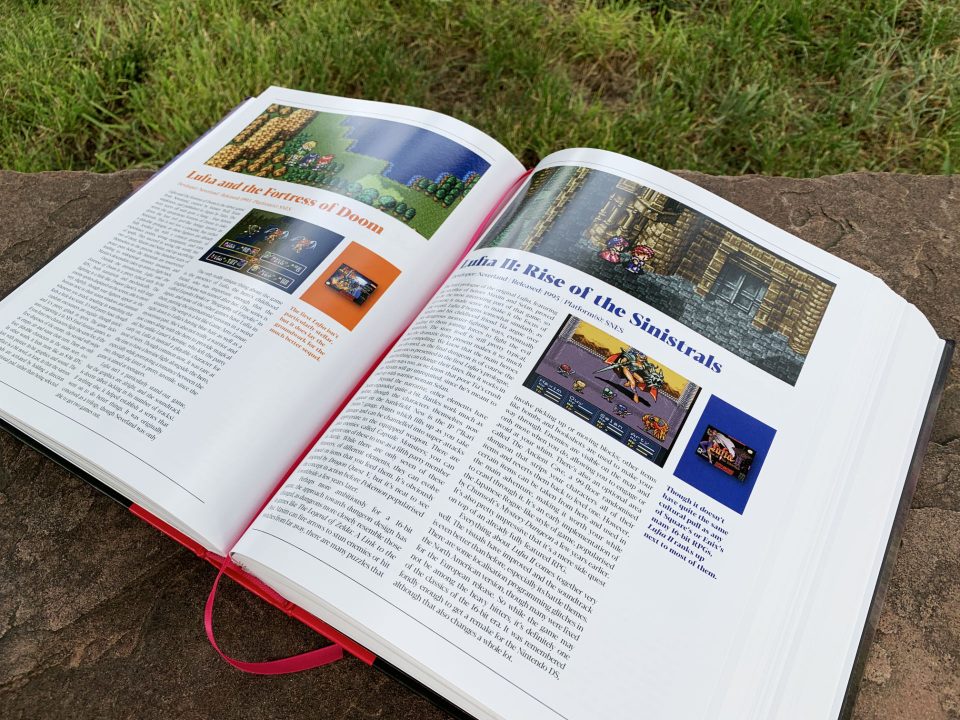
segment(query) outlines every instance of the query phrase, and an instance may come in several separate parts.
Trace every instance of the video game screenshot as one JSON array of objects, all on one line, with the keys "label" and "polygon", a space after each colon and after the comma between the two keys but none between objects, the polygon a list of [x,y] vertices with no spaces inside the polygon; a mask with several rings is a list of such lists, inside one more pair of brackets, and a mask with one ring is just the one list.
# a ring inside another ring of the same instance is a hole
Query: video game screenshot
[{"label": "video game screenshot", "polygon": [[274,179],[324,189],[369,205],[403,222],[428,239],[475,185],[490,166],[488,162],[468,148],[438,133],[410,124],[383,119],[323,112],[273,103],[227,144],[206,161],[207,165],[257,177]]},{"label": "video game screenshot", "polygon": [[701,388],[648,355],[644,351],[612,336],[593,325],[571,315],[566,320],[524,383],[525,387],[553,402],[658,465],[663,466]]},{"label": "video game screenshot", "polygon": [[343,236],[308,222],[278,214],[260,210],[255,210],[248,213],[201,257],[201,261],[229,269],[290,293],[294,292],[343,239]]},{"label": "video game screenshot", "polygon": [[504,213],[479,246],[521,249],[575,267],[663,312],[769,374],[794,386],[835,288],[833,283],[665,194],[613,174],[585,167],[557,166],[536,172],[512,212]]}]

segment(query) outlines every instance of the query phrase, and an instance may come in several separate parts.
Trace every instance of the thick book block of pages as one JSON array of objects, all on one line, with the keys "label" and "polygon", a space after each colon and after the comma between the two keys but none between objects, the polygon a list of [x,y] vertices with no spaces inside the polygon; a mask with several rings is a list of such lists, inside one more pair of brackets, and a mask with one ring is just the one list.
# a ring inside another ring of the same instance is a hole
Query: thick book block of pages
[{"label": "thick book block of pages", "polygon": [[952,349],[919,312],[873,276],[670,174],[639,161],[599,150],[565,149],[545,158],[530,174],[497,142],[459,121],[424,110],[272,88],[245,102],[123,204],[0,303],[0,418],[15,433],[64,462],[207,559],[230,558],[232,575],[254,591],[464,715],[480,718],[835,718],[846,712],[874,623]]}]

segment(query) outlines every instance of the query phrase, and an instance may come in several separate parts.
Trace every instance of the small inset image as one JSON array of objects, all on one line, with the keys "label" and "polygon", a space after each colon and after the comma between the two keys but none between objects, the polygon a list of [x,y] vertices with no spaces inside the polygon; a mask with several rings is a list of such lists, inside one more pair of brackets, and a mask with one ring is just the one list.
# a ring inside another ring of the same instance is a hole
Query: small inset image
[{"label": "small inset image", "polygon": [[676,477],[734,511],[742,515],[760,474],[762,466],[773,441],[776,430],[714,395],[709,399],[674,472]]},{"label": "small inset image", "polygon": [[526,387],[569,412],[659,466],[663,466],[700,390],[699,386],[648,354],[645,348],[638,348],[571,314],[565,321],[524,383]]},{"label": "small inset image", "polygon": [[363,305],[378,287],[376,283],[345,263],[342,263],[326,281],[326,285],[334,290],[343,294],[352,299],[355,304]]},{"label": "small inset image", "polygon": [[343,236],[321,227],[295,218],[260,210],[255,210],[248,213],[201,257],[201,261],[229,269],[254,278],[291,294],[335,248],[343,240]]},{"label": "small inset image", "polygon": [[696,449],[697,454],[715,467],[743,482],[745,482],[756,454],[754,450],[735,439],[729,433],[725,433],[709,424]]},{"label": "small inset image", "polygon": [[349,330],[353,330],[360,321],[381,298],[400,273],[399,269],[371,250],[352,241],[329,265],[330,270],[310,285],[300,299],[322,312]]}]

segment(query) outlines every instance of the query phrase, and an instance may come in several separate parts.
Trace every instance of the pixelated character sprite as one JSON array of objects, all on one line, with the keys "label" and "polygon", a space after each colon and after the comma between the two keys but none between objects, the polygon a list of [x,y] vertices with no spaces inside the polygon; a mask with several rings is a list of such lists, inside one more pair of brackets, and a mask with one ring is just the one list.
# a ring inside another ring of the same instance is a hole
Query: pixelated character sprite
[{"label": "pixelated character sprite", "polygon": [[299,167],[304,168],[312,168],[317,160],[320,156],[318,153],[308,153],[299,163]]},{"label": "pixelated character sprite", "polygon": [[633,413],[629,409],[625,405],[621,403],[617,403],[614,409],[614,414],[621,418],[625,418]]},{"label": "pixelated character sprite", "polygon": [[317,158],[314,165],[315,169],[320,169],[326,167],[336,156],[332,154],[328,154]]},{"label": "pixelated character sprite", "polygon": [[661,442],[665,441],[666,436],[669,431],[669,424],[660,417],[650,414],[646,414],[642,416],[642,422],[645,430],[656,439]]},{"label": "pixelated character sprite", "polygon": [[573,370],[571,366],[565,363],[561,363],[556,369],[559,374],[564,377],[569,377]]},{"label": "pixelated character sprite", "polygon": [[297,255],[306,250],[313,250],[316,246],[316,241],[303,236],[299,236],[292,241],[293,245],[293,250]]},{"label": "pixelated character sprite", "polygon": [[629,244],[627,240],[622,237],[616,236],[607,240],[605,248],[599,252],[599,257],[608,262],[619,263],[629,256],[625,254]]},{"label": "pixelated character sprite", "polygon": [[656,401],[659,389],[663,387],[665,383],[663,374],[659,367],[649,360],[647,356],[634,348],[625,349],[621,347],[621,352],[609,356],[604,360],[607,366],[594,372],[594,376],[606,371],[612,371],[624,380],[623,384],[633,392],[633,399],[636,404],[640,402],[638,392],[647,392]]},{"label": "pixelated character sprite", "polygon": [[612,403],[615,396],[614,391],[609,387],[604,387],[601,393],[603,398],[609,403]]},{"label": "pixelated character sprite", "polygon": [[655,255],[655,251],[647,245],[639,244],[632,249],[628,260],[625,267],[626,271],[636,274],[643,274],[643,268]]},{"label": "pixelated character sprite", "polygon": [[260,226],[251,222],[236,239],[241,240],[250,240],[260,232]]},{"label": "pixelated character sprite", "polygon": [[290,157],[286,159],[285,164],[292,167],[299,164],[315,147],[317,143],[314,141],[307,141],[300,146],[300,148],[290,155]]},{"label": "pixelated character sprite", "polygon": [[582,394],[586,387],[586,383],[582,380],[577,379],[573,383],[573,390],[578,393]]},{"label": "pixelated character sprite", "polygon": [[272,247],[277,242],[285,239],[289,235],[288,231],[274,227],[269,229],[265,237],[265,242],[268,247]]}]

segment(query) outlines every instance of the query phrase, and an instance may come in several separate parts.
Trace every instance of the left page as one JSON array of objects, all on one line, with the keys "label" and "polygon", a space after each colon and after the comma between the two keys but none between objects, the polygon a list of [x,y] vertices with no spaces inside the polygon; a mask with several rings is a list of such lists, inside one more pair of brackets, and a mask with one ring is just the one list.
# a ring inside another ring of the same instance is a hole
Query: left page
[{"label": "left page", "polygon": [[457,120],[425,110],[274,88],[244,103],[131,198],[0,303],[0,416],[214,551],[224,554],[295,459],[391,342],[407,326],[465,250],[474,230],[523,171],[522,165],[494,140]]}]

